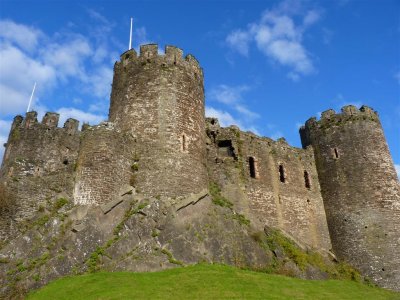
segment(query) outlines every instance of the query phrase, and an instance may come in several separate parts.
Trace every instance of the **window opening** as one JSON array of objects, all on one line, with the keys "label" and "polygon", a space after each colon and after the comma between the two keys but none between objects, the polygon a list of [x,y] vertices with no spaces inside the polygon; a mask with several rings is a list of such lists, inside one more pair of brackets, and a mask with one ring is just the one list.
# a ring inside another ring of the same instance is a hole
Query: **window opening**
[{"label": "window opening", "polygon": [[186,147],[187,149],[186,141],[186,137],[183,133],[182,138],[182,151],[186,151],[187,150]]},{"label": "window opening", "polygon": [[304,176],[305,186],[308,190],[309,189],[311,188],[310,179],[309,175],[307,171],[304,171]]},{"label": "window opening", "polygon": [[253,157],[249,157],[249,165],[250,177],[252,178],[256,178],[256,172],[255,159]]},{"label": "window opening", "polygon": [[279,171],[280,181],[283,183],[285,183],[286,179],[285,173],[283,165],[279,165]]},{"label": "window opening", "polygon": [[232,141],[230,140],[219,140],[217,144],[219,149],[218,151],[219,155],[233,157],[236,159],[234,152],[234,149],[232,145]]},{"label": "window opening", "polygon": [[339,157],[338,149],[336,148],[334,148],[334,155],[335,159],[338,159]]}]

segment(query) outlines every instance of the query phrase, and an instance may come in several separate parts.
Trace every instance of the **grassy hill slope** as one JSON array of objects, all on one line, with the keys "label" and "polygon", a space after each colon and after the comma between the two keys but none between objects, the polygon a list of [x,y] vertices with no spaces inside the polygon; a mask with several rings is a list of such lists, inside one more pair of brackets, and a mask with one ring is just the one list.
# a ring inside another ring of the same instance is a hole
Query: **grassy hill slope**
[{"label": "grassy hill slope", "polygon": [[147,273],[118,272],[112,273],[96,273],[62,278],[53,282],[41,289],[30,294],[27,299],[164,299],[322,299],[326,300],[331,299],[366,299],[400,299],[400,294],[350,281],[331,280],[321,281],[311,281],[238,269],[233,267],[220,265],[197,265],[188,267],[171,269],[159,272]]}]

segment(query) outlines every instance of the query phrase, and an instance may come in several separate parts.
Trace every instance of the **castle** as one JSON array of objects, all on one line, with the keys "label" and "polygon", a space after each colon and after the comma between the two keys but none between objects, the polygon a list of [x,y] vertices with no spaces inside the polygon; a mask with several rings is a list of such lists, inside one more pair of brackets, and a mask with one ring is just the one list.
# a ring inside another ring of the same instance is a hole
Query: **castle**
[{"label": "castle", "polygon": [[84,124],[80,132],[78,120],[68,119],[62,128],[58,127],[59,114],[47,113],[39,124],[36,112],[28,112],[25,117],[14,117],[0,172],[0,179],[15,196],[14,210],[2,215],[0,221],[0,236],[3,240],[12,238],[17,232],[18,223],[32,217],[40,204],[63,192],[78,205],[96,206],[106,204],[118,197],[121,187],[131,185],[139,192],[145,195],[170,199],[207,190],[210,184],[219,186],[223,195],[232,201],[253,224],[261,228],[266,225],[280,229],[303,246],[327,253],[332,251],[339,260],[345,260],[383,287],[400,290],[400,186],[377,113],[366,105],[358,109],[353,106],[343,107],[341,114],[331,110],[323,112],[320,120],[310,118],[300,130],[303,149],[292,147],[282,138],[277,141],[242,131],[234,125],[223,129],[215,118],[205,118],[203,72],[197,60],[191,54],[184,57],[181,49],[170,46],[165,47],[165,55],[158,55],[158,45],[141,45],[139,55],[132,49],[122,54],[120,61],[115,64],[108,122],[93,126]]}]

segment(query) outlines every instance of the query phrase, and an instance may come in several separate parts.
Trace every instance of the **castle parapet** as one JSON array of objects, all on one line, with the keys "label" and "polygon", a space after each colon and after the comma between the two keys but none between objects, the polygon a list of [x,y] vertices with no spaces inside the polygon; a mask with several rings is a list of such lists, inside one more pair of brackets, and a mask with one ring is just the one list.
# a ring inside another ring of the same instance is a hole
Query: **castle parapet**
[{"label": "castle parapet", "polygon": [[[329,128],[333,126],[338,126],[342,123],[348,122],[350,121],[354,122],[363,120],[368,121],[379,122],[378,113],[371,108],[367,106],[363,106],[359,109],[353,105],[348,105],[341,108],[341,112],[337,113],[332,109],[327,110],[322,112],[320,120],[318,120],[314,117],[307,120],[305,124],[305,128],[317,128],[324,129]],[[300,129],[301,131],[305,129]]]},{"label": "castle parapet", "polygon": [[58,113],[48,112],[44,115],[44,116],[42,120],[42,124],[50,128],[53,128],[58,126],[59,119],[60,115]]},{"label": "castle parapet", "polygon": [[15,116],[11,127],[11,131],[13,131],[15,128],[20,127],[24,119],[21,115],[17,115],[16,118]]},{"label": "castle parapet", "polygon": [[34,125],[37,124],[37,112],[35,111],[30,111],[32,112],[27,112],[26,115],[24,125],[24,127],[28,129],[33,128]]},{"label": "castle parapet", "polygon": [[64,124],[63,128],[65,128],[66,129],[68,134],[73,134],[77,132],[79,127],[79,121],[75,119],[71,118],[68,118]]},{"label": "castle parapet", "polygon": [[[158,44],[148,44],[146,45],[141,45],[140,50],[139,57],[134,49],[129,50],[123,53],[120,57],[120,62],[123,66],[127,66],[131,62],[137,61],[144,65],[148,63],[154,63],[159,64],[164,67],[171,65],[175,65],[187,67],[188,69],[192,71],[196,74],[203,75],[203,73],[199,63],[194,56],[189,54],[184,57],[183,50],[177,47],[169,45],[165,46],[165,54],[158,54]],[[117,61],[117,65],[119,64]]]},{"label": "castle parapet", "polygon": [[140,57],[148,59],[153,58],[158,56],[158,45],[156,44],[148,44],[146,45],[141,45],[140,48]]},{"label": "castle parapet", "polygon": [[35,130],[39,131],[44,130],[55,129],[60,132],[65,131],[69,135],[75,134],[75,133],[79,132],[79,121],[72,118],[68,118],[64,123],[62,128],[58,127],[59,120],[60,116],[58,113],[52,112],[47,112],[42,119],[41,123],[38,122],[37,117],[37,111],[30,111],[32,112],[27,112],[25,118],[21,115],[17,115],[14,119],[11,127],[11,131],[18,129],[22,130],[25,129]]}]

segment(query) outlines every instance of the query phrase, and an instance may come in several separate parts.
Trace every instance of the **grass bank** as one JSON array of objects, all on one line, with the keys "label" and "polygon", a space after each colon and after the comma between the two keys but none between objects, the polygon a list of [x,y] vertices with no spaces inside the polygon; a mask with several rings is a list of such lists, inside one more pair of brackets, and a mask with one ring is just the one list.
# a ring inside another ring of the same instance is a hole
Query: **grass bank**
[{"label": "grass bank", "polygon": [[158,272],[146,273],[117,272],[113,273],[96,273],[62,278],[51,283],[43,288],[28,295],[27,299],[120,299],[322,299],[326,300],[333,299],[365,300],[370,299],[400,299],[400,294],[357,283],[352,281],[329,280],[325,281],[311,281],[238,269],[230,266],[201,264],[193,266],[172,269]]}]

